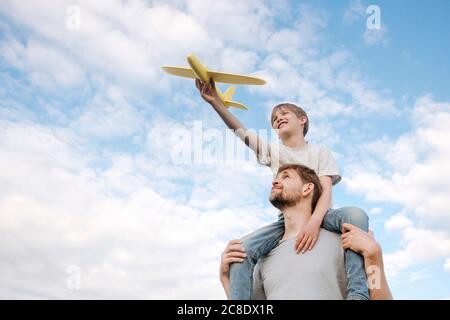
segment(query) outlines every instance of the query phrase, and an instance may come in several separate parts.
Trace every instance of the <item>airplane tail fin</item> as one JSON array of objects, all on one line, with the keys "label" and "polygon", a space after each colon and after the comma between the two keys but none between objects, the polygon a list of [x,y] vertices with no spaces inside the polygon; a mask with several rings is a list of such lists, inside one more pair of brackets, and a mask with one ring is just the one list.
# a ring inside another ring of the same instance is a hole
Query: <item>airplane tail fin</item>
[{"label": "airplane tail fin", "polygon": [[238,109],[248,110],[248,108],[244,105],[238,102],[232,101],[232,98],[236,90],[236,86],[232,86],[228,88],[223,94],[218,89],[218,93],[223,103],[227,108],[231,107],[240,108]]},{"label": "airplane tail fin", "polygon": [[231,101],[234,94],[236,90],[236,86],[231,86],[224,92],[223,96],[225,101],[226,100],[230,100]]},{"label": "airplane tail fin", "polygon": [[248,108],[244,105],[240,103],[234,101],[228,100],[224,100],[224,105],[227,107],[234,107],[245,110],[248,110]]}]

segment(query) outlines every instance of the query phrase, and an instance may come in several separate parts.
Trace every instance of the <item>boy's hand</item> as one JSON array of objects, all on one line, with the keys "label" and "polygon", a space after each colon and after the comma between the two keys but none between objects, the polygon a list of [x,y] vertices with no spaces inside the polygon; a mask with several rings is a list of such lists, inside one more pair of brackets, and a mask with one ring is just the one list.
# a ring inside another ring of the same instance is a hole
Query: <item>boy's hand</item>
[{"label": "boy's hand", "polygon": [[321,222],[311,217],[307,223],[300,232],[297,237],[295,248],[297,254],[301,252],[304,253],[308,250],[312,250],[312,249],[317,241],[319,236]]},{"label": "boy's hand", "polygon": [[196,86],[200,93],[203,99],[210,104],[216,103],[220,101],[221,101],[219,96],[218,95],[215,87],[215,83],[213,79],[212,78],[209,84],[208,84],[204,82],[199,79],[195,79],[195,82]]}]

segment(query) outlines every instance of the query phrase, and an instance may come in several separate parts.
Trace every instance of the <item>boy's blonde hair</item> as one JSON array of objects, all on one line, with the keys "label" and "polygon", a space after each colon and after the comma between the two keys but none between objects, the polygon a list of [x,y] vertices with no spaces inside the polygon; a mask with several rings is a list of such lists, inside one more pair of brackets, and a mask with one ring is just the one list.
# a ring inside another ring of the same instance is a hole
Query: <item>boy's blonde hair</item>
[{"label": "boy's blonde hair", "polygon": [[287,109],[295,114],[299,119],[302,117],[306,117],[306,122],[304,126],[303,132],[303,136],[306,136],[309,126],[309,119],[305,111],[300,107],[292,103],[284,102],[286,103],[281,103],[275,106],[272,111],[271,118],[271,125],[273,126],[275,115],[278,110],[283,108]]}]

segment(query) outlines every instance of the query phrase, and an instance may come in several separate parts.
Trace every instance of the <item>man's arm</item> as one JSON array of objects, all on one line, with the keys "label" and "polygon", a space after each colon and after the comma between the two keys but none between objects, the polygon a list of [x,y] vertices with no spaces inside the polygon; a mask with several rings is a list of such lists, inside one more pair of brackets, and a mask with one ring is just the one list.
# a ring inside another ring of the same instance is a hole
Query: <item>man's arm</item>
[{"label": "man's arm", "polygon": [[244,126],[223,104],[217,93],[214,82],[211,78],[211,83],[207,84],[196,78],[195,82],[198,89],[203,99],[211,105],[221,118],[227,126],[228,128],[233,130],[236,135],[249,147],[258,155],[261,149],[261,145],[258,149],[259,142],[260,144],[261,142],[257,135],[253,132],[251,130],[247,130]]},{"label": "man's arm", "polygon": [[363,255],[365,264],[366,274],[368,278],[368,286],[371,300],[392,300],[393,298],[387,282],[383,263],[381,246],[376,242],[371,231],[368,233],[350,224],[345,223],[343,226],[342,245],[344,249],[350,249],[362,255]]},{"label": "man's arm", "polygon": [[371,300],[393,300],[393,298],[387,282],[384,267],[381,248],[376,252],[372,254],[366,254],[364,257],[366,272],[369,279],[369,287],[368,285]]},{"label": "man's arm", "polygon": [[320,227],[322,223],[327,211],[330,207],[332,195],[332,178],[329,176],[320,176],[319,179],[322,186],[322,193],[317,203],[314,211],[311,217],[308,222],[303,228],[300,232],[297,238],[296,245],[296,253],[302,252],[303,253],[313,248],[318,239],[320,231]]}]

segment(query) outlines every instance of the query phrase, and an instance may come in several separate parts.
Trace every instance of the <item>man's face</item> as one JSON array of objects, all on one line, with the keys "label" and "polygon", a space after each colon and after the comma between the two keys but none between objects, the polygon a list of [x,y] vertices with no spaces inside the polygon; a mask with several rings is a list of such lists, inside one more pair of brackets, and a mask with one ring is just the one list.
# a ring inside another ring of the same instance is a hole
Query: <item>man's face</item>
[{"label": "man's face", "polygon": [[281,210],[287,207],[292,206],[301,201],[302,197],[303,186],[304,186],[302,181],[296,170],[292,169],[287,169],[278,173],[276,177],[272,183],[272,187],[269,198],[270,202],[277,208]]},{"label": "man's face", "polygon": [[272,126],[277,132],[279,136],[300,132],[302,132],[302,124],[306,123],[306,118],[302,117],[299,119],[295,113],[286,108],[282,107],[277,110],[273,119]]}]

